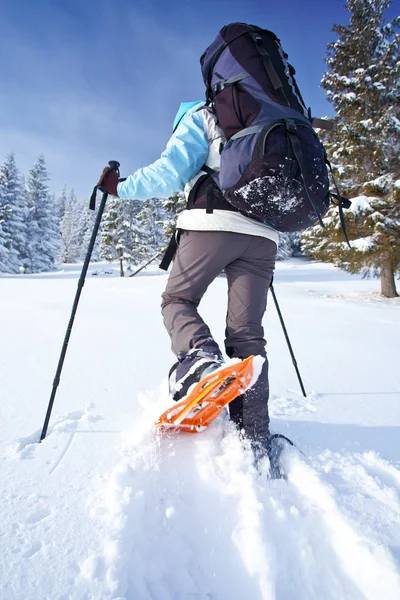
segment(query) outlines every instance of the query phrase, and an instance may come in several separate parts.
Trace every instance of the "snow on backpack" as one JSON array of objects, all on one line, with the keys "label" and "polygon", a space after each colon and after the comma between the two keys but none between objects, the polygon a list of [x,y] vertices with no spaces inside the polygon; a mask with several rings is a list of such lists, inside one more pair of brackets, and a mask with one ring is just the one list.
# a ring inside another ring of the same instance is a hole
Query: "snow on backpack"
[{"label": "snow on backpack", "polygon": [[[242,23],[234,23],[224,27],[202,56],[200,61],[206,89],[207,105],[215,114],[227,141],[220,150],[220,172],[202,167],[211,176],[226,200],[237,210],[282,232],[302,231],[318,221],[323,227],[322,218],[328,210],[330,198],[326,153],[312,126],[323,127],[326,121],[311,118],[310,110],[306,108],[294,76],[295,70],[290,64],[277,36],[270,31]],[[341,219],[344,201],[339,194],[338,202]],[[207,211],[212,212],[212,202],[208,198]]]}]

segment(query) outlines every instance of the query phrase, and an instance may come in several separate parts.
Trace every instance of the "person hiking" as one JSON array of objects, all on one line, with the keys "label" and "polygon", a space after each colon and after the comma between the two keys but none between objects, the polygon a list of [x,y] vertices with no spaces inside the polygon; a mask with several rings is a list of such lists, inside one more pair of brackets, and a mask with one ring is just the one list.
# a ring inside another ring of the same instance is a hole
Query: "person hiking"
[{"label": "person hiking", "polygon": [[273,229],[238,212],[221,196],[215,199],[213,213],[207,214],[207,193],[204,189],[207,178],[202,166],[218,169],[220,143],[225,139],[214,117],[203,101],[182,103],[174,121],[174,132],[160,158],[150,165],[137,170],[123,182],[118,182],[118,175],[105,169],[105,176],[102,185],[110,195],[128,199],[144,200],[154,197],[169,197],[184,189],[189,207],[178,216],[177,228],[180,233],[176,254],[165,291],[162,296],[162,312],[165,326],[171,338],[172,349],[178,360],[172,371],[174,380],[171,384],[173,399],[178,400],[184,397],[192,384],[223,363],[221,350],[198,311],[199,303],[210,284],[224,269],[228,284],[228,301],[225,338],[225,350],[228,357],[244,359],[251,355],[260,355],[266,358],[256,385],[229,404],[230,417],[255,445],[265,449],[269,438],[268,397],[268,368],[262,319],[266,309],[267,295],[274,271],[279,234]]},{"label": "person hiking", "polygon": [[176,116],[172,136],[160,158],[150,165],[139,169],[123,181],[118,181],[118,174],[105,168],[99,183],[101,189],[121,198],[143,200],[153,197],[169,197],[184,189],[188,207],[178,216],[176,255],[162,300],[162,315],[178,361],[170,371],[170,387],[173,398],[178,400],[186,395],[191,385],[223,363],[222,353],[209,328],[198,313],[198,306],[209,285],[224,270],[229,285],[224,346],[227,357],[243,359],[251,355],[260,355],[265,358],[261,372],[254,386],[229,404],[230,416],[250,441],[257,456],[279,457],[285,436],[270,435],[268,408],[269,388],[268,369],[262,320],[266,309],[268,292],[274,273],[279,231],[302,231],[326,214],[329,204],[329,183],[324,150],[313,129],[309,110],[305,106],[294,78],[294,69],[288,64],[278,38],[272,32],[241,23],[233,23],[223,28],[200,59],[207,100],[182,103]]}]

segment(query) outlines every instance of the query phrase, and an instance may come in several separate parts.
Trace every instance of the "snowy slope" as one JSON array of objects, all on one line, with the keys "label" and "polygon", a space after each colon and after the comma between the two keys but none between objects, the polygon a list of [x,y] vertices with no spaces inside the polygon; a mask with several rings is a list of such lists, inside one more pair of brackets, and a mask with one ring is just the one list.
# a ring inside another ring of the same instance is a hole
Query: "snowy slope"
[{"label": "snowy slope", "polygon": [[[62,273],[0,278],[0,600],[148,600],[246,600],[339,600],[394,600],[400,598],[400,382],[398,366],[400,300],[379,300],[378,283],[345,274],[329,266],[300,260],[278,263],[275,287],[309,397],[302,398],[271,297],[265,323],[271,368],[271,409],[273,429],[291,436],[306,455],[290,452],[286,457],[290,481],[272,481],[254,472],[248,453],[224,418],[200,436],[158,437],[151,432],[154,419],[168,404],[165,376],[173,359],[158,307],[166,278],[155,269],[134,278],[120,279],[110,265],[93,265],[84,288],[48,434],[43,444],[37,444],[75,291],[80,266],[66,267]],[[202,303],[202,313],[219,341],[223,340],[226,280],[216,279]]]}]

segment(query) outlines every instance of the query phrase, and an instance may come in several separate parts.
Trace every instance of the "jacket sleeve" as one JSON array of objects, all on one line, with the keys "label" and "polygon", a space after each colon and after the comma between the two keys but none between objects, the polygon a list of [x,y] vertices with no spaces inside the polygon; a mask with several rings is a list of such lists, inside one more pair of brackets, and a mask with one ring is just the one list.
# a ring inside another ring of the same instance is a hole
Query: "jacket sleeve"
[{"label": "jacket sleeve", "polygon": [[165,150],[159,159],[150,165],[139,169],[131,175],[123,182],[119,183],[117,189],[119,197],[140,200],[144,200],[154,197],[169,197],[184,189],[186,183],[200,171],[208,156],[208,143],[204,129],[202,112],[195,109],[186,114],[170,139]]}]

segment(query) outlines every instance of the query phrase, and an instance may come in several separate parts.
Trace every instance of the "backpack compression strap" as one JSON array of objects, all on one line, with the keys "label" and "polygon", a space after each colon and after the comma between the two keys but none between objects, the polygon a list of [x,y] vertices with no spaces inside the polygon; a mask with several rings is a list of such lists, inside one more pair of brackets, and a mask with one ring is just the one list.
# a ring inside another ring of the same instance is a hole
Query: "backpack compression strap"
[{"label": "backpack compression strap", "polygon": [[[248,35],[250,31],[249,25],[247,28],[236,35],[234,35],[217,50],[211,62],[208,66],[206,73],[204,73],[204,78],[206,81],[206,104],[210,105],[215,97],[215,93],[213,91],[211,83],[213,74],[214,72],[214,68],[224,50],[235,40],[244,35]],[[202,56],[200,63],[204,57],[206,53]]]},{"label": "backpack compression strap", "polygon": [[266,50],[263,44],[263,40],[261,36],[256,33],[250,33],[251,36],[261,57],[265,69],[268,75],[277,94],[283,101],[287,106],[290,106],[283,89],[283,84],[276,71],[272,62],[272,60],[269,54]]}]

